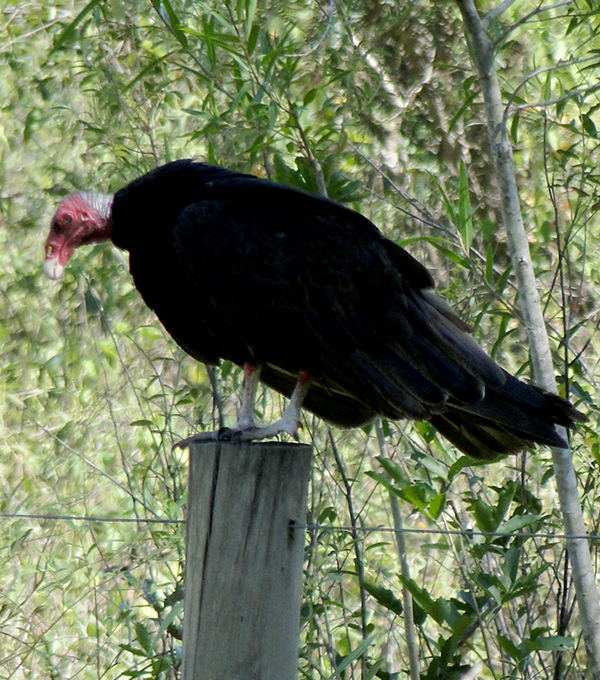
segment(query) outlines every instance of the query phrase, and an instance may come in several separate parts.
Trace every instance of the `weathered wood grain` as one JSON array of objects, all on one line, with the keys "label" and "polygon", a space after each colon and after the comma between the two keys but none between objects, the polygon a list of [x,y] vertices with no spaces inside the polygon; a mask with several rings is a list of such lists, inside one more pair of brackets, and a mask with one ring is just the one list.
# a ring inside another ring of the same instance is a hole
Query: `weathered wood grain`
[{"label": "weathered wood grain", "polygon": [[296,680],[300,606],[305,530],[293,526],[305,524],[307,492],[311,461],[310,446],[270,442],[234,444],[222,442],[208,442],[190,447],[183,657],[183,680]]}]

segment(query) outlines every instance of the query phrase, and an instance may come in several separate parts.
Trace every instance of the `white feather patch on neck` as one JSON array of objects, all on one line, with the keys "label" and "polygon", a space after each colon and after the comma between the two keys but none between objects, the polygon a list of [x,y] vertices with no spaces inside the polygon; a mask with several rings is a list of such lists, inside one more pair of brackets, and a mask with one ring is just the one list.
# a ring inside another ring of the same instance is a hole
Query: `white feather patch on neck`
[{"label": "white feather patch on neck", "polygon": [[112,206],[114,195],[92,192],[77,192],[77,195],[92,208],[98,211],[101,216],[106,219],[110,218],[110,213]]}]

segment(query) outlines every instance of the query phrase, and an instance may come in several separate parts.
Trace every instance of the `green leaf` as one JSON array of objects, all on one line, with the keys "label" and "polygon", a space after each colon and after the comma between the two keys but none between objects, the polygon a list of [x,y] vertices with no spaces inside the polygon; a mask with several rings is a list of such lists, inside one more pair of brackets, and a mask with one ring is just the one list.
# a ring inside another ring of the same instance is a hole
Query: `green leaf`
[{"label": "green leaf", "polygon": [[306,93],[303,100],[303,106],[308,106],[316,97],[318,93],[318,91],[315,87]]},{"label": "green leaf", "polygon": [[331,524],[337,520],[338,516],[337,512],[333,506],[328,506],[321,511],[319,515],[317,520],[317,524],[322,524],[327,523]]},{"label": "green leaf", "polygon": [[514,481],[509,481],[506,486],[498,490],[498,498],[495,511],[496,517],[499,522],[504,518],[518,488],[518,484]]},{"label": "green leaf", "polygon": [[131,428],[132,427],[138,427],[155,428],[156,424],[149,420],[145,419],[140,419],[130,423]]},{"label": "green leaf", "polygon": [[542,88],[542,96],[544,100],[549,101],[552,97],[552,72],[548,72]]},{"label": "green leaf", "polygon": [[407,480],[406,474],[401,466],[393,460],[382,456],[378,456],[377,461],[381,466],[392,478],[397,484],[402,485],[406,484]]},{"label": "green leaf", "polygon": [[446,493],[440,493],[435,495],[429,503],[428,502],[427,510],[429,514],[434,520],[438,519],[441,515],[443,511],[446,506]]},{"label": "green leaf", "polygon": [[473,236],[472,211],[469,193],[469,189],[468,178],[465,164],[461,160],[459,178],[459,230],[464,250],[467,255],[469,254]]},{"label": "green leaf", "polygon": [[19,552],[23,544],[28,538],[32,534],[33,529],[27,529],[17,538],[11,543],[10,547],[10,551],[13,555]]},{"label": "green leaf", "polygon": [[587,114],[582,114],[581,118],[583,127],[586,133],[593,137],[597,137],[597,130],[595,125],[591,117]]},{"label": "green leaf", "polygon": [[512,263],[509,263],[504,271],[496,281],[496,289],[500,296],[503,292],[505,288],[512,270]]},{"label": "green leaf", "polygon": [[353,650],[348,654],[343,657],[339,664],[337,664],[336,669],[333,674],[326,680],[336,680],[341,677],[344,670],[350,666],[353,662],[364,654],[372,643],[378,631],[375,631],[366,638]]},{"label": "green leaf", "polygon": [[419,242],[428,242],[447,258],[464,268],[468,270],[473,269],[470,260],[444,246],[441,240],[433,237],[424,237],[420,236],[401,240],[399,244],[403,247],[412,243]]},{"label": "green leaf", "polygon": [[565,37],[569,35],[578,25],[580,20],[578,16],[574,16],[569,23],[565,32]]},{"label": "green leaf", "polygon": [[437,477],[444,480],[447,478],[448,471],[448,467],[441,462],[434,458],[428,454],[426,454],[419,458],[419,463]]},{"label": "green leaf", "polygon": [[[148,655],[145,650],[143,650],[136,648],[131,645],[127,644],[120,644],[119,647],[123,650],[128,652],[136,656],[140,656],[146,658]],[[124,675],[128,675],[128,673],[124,673]]]},{"label": "green leaf", "polygon": [[369,668],[363,680],[371,680],[376,677],[380,673],[381,669],[386,663],[386,658],[381,659],[371,666]]},{"label": "green leaf", "polygon": [[504,556],[504,562],[502,566],[503,571],[509,578],[512,583],[514,583],[518,576],[518,567],[521,554],[521,550],[520,545],[515,543],[506,552]]},{"label": "green leaf", "polygon": [[540,516],[530,515],[515,515],[505,522],[501,523],[498,528],[498,531],[509,533],[517,532],[524,527],[528,526],[537,522],[540,520]]},{"label": "green leaf", "polygon": [[411,484],[402,488],[401,496],[416,508],[421,511],[426,511],[430,487],[422,483]]},{"label": "green leaf", "polygon": [[510,656],[513,660],[517,661],[521,661],[526,655],[523,650],[518,647],[507,637],[503,635],[498,635],[498,641],[503,651]]},{"label": "green leaf", "polygon": [[449,606],[448,602],[442,598],[434,600],[426,589],[421,587],[412,579],[408,579],[399,575],[400,580],[407,588],[421,608],[436,621],[440,625],[447,621]]},{"label": "green leaf", "polygon": [[160,640],[169,627],[177,617],[181,615],[183,611],[184,602],[180,600],[172,606],[171,610],[165,618],[161,621],[161,625],[154,637],[151,647],[154,649],[158,644]]},{"label": "green leaf", "polygon": [[517,145],[518,142],[518,128],[520,120],[520,113],[518,110],[514,115],[511,124],[510,131],[512,142]]},{"label": "green leaf", "polygon": [[139,621],[135,623],[136,638],[143,650],[150,656],[152,652],[152,637],[146,627],[143,623]]},{"label": "green leaf", "polygon": [[387,475],[373,471],[367,471],[365,474],[380,484],[390,492],[400,497],[402,497],[401,491],[398,487],[394,486]]},{"label": "green leaf", "polygon": [[260,34],[260,28],[256,23],[252,27],[247,40],[247,46],[248,52],[251,56],[254,52],[258,43],[258,39]]},{"label": "green leaf", "polygon": [[79,13],[75,18],[54,41],[52,50],[50,52],[51,55],[62,47],[64,43],[70,40],[73,36],[77,27],[83,20],[97,5],[101,4],[105,0],[91,0]]},{"label": "green leaf", "polygon": [[428,173],[430,178],[431,178],[439,192],[441,196],[449,216],[453,224],[458,224],[458,219],[454,209],[453,203],[449,199],[438,179],[433,173]]},{"label": "green leaf", "polygon": [[492,243],[489,243],[486,248],[486,279],[489,284],[493,284],[494,280],[494,275],[493,248]]},{"label": "green leaf", "polygon": [[167,21],[167,22],[180,44],[187,49],[188,49],[187,37],[182,29],[182,25],[169,0],[151,0],[153,5],[162,18]]},{"label": "green leaf", "polygon": [[483,532],[495,532],[498,526],[499,521],[496,517],[495,509],[493,508],[480,498],[476,498],[471,505],[474,512],[477,527]]},{"label": "green leaf", "polygon": [[247,40],[249,40],[252,30],[257,6],[257,0],[246,0],[245,14],[246,14],[245,28],[246,36]]},{"label": "green leaf", "polygon": [[400,616],[403,610],[402,602],[395,596],[391,590],[367,580],[363,580],[362,584],[365,590],[380,604],[387,609]]},{"label": "green leaf", "polygon": [[558,636],[548,636],[544,637],[540,636],[540,637],[531,638],[522,642],[522,646],[529,651],[564,651],[565,649],[574,647],[574,642],[573,638]]},{"label": "green leaf", "polygon": [[453,481],[462,470],[467,467],[487,467],[490,465],[489,461],[483,461],[474,459],[468,456],[463,455],[454,463],[452,465],[448,471],[447,477],[449,482]]}]

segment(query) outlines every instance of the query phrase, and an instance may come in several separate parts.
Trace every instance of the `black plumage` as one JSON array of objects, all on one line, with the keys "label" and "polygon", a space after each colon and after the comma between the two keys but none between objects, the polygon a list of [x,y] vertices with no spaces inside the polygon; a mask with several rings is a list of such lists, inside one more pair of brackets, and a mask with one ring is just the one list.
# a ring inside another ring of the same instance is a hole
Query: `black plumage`
[{"label": "black plumage", "polygon": [[[86,240],[103,240],[108,235],[117,246],[130,252],[130,270],[137,288],[178,344],[197,360],[213,363],[225,358],[241,366],[247,362],[261,367],[261,381],[289,397],[301,370],[313,376],[303,406],[333,424],[347,427],[361,425],[377,416],[428,420],[462,451],[477,458],[492,459],[501,454],[515,452],[532,443],[564,446],[554,425],[570,426],[584,417],[565,400],[524,383],[508,374],[481,350],[469,335],[470,330],[433,291],[434,282],[428,271],[407,252],[389,240],[364,216],[329,200],[243,174],[183,159],[158,168],[116,192],[103,236]],[[52,225],[60,223],[60,207]]]}]

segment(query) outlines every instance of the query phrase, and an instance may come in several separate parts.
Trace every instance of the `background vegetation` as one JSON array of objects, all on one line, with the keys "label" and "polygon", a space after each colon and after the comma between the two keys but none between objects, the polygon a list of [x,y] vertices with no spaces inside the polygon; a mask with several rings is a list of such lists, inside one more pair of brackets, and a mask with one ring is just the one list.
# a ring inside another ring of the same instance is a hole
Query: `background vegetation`
[{"label": "background vegetation", "polygon": [[[364,212],[387,234],[429,265],[440,290],[475,328],[477,338],[508,370],[528,376],[528,360],[491,171],[482,101],[455,4],[424,0],[398,1],[177,0],[0,2],[0,512],[0,678],[177,678],[180,662],[186,485],[186,454],[171,451],[172,444],[193,430],[234,418],[239,370],[226,363],[211,376],[176,347],[138,297],[121,253],[105,245],[78,252],[58,285],[41,276],[42,247],[51,215],[60,197],[75,189],[114,190],[163,161],[190,156],[327,194]],[[586,665],[552,477],[551,453],[543,449],[485,467],[472,465],[425,424],[383,423],[384,447],[374,428],[344,433],[308,417],[301,437],[314,444],[316,460],[311,489],[299,677],[393,678],[408,676],[401,596],[403,582],[414,595],[423,678],[454,678],[473,668],[481,677],[582,678]],[[600,271],[598,240],[598,95],[600,6],[595,0],[519,1],[488,17],[515,151],[522,203],[562,391],[592,417],[572,441],[589,530],[598,534],[597,336]],[[406,534],[411,579],[401,579],[388,494],[399,499],[405,528],[432,532]],[[266,390],[259,402],[266,418],[280,407],[280,397]],[[495,3],[480,1],[480,12],[492,12]],[[476,529],[504,534],[484,538]]]}]

